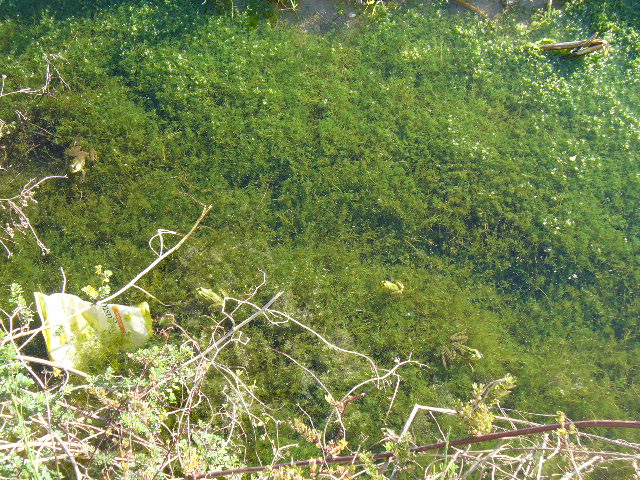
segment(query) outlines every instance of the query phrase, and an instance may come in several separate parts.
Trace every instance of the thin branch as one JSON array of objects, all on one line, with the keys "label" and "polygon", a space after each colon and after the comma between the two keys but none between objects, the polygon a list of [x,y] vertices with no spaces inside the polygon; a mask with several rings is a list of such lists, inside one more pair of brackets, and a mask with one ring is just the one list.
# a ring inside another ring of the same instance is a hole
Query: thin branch
[{"label": "thin branch", "polygon": [[62,284],[61,293],[65,293],[67,280],[66,277],[63,267],[61,265],[60,269],[63,281]]},{"label": "thin branch", "polygon": [[252,321],[252,320],[265,313],[269,308],[284,292],[279,292],[273,297],[262,307],[256,312],[250,316],[228,332],[223,337],[216,341],[206,349],[198,355],[181,365],[182,368],[201,359],[206,357],[210,352],[217,349],[222,344],[231,337],[245,325]]},{"label": "thin branch", "polygon": [[590,467],[596,463],[603,461],[603,456],[596,456],[576,467],[574,471],[569,472],[562,477],[561,480],[569,480],[577,475],[579,475],[586,469]]},{"label": "thin branch", "polygon": [[[615,445],[640,451],[640,446],[623,440],[618,440],[584,432],[578,432],[578,436],[582,436],[593,440],[597,440]],[[419,405],[415,404],[418,410],[423,410],[435,413],[440,413],[448,415],[459,415],[458,410]],[[531,426],[540,426],[540,423],[504,416],[495,415],[493,419],[508,422],[512,424],[517,424]],[[539,416],[547,418],[556,418],[558,415],[540,414],[536,414],[528,412],[523,412],[526,414]],[[512,411],[510,410],[501,408],[500,411]]]},{"label": "thin branch", "polygon": [[[9,241],[13,243],[17,243],[13,239],[17,232],[21,234],[31,233],[40,249],[43,255],[51,252],[40,239],[37,233],[23,209],[31,203],[37,203],[34,197],[36,189],[44,182],[53,179],[68,178],[65,176],[47,176],[36,182],[32,177],[22,188],[21,192],[13,197],[5,198],[0,198],[0,209],[7,211],[8,221],[4,226],[0,227],[0,243],[7,252],[8,257],[12,256],[11,250],[5,242]],[[11,218],[14,214],[16,218]]]},{"label": "thin branch", "polygon": [[135,285],[135,283],[152,270],[158,264],[163,260],[181,247],[186,241],[196,230],[204,218],[212,208],[213,204],[212,205],[204,206],[202,212],[197,220],[190,230],[178,243],[161,255],[122,288],[113,294],[97,302],[99,304],[104,304],[116,298]]},{"label": "thin branch", "polygon": [[165,303],[160,300],[155,296],[146,290],[141,287],[137,285],[133,285],[133,287],[142,292],[160,304],[167,307],[172,306],[176,305],[174,304],[169,304]]},{"label": "thin branch", "polygon": [[65,442],[64,443],[55,432],[51,428],[51,434],[56,441],[64,451],[69,459],[73,467],[76,476],[76,480],[82,480],[83,476],[80,471],[74,455],[70,451],[67,446]]},{"label": "thin branch", "polygon": [[64,366],[41,358],[29,356],[21,355],[16,355],[15,358],[19,360],[29,362],[36,363],[52,367],[60,370],[67,371],[74,374],[84,378],[88,378],[91,376],[79,370],[70,367]]}]

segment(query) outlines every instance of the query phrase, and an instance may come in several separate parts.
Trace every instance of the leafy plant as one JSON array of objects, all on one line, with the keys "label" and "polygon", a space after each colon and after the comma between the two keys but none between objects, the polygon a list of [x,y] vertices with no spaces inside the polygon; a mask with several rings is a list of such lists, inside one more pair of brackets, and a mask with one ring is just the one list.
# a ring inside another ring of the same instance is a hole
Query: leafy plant
[{"label": "leafy plant", "polygon": [[511,390],[515,388],[516,384],[515,377],[508,375],[503,378],[491,382],[487,384],[473,384],[473,397],[468,401],[462,404],[458,411],[459,415],[467,427],[473,435],[481,435],[489,433],[493,430],[494,416],[492,412],[493,407],[497,406],[501,398],[509,394]]},{"label": "leafy plant", "polygon": [[95,301],[101,298],[106,298],[111,292],[111,288],[109,284],[111,276],[114,275],[112,271],[107,269],[103,269],[103,265],[95,265],[95,274],[100,282],[100,286],[96,288],[90,285],[83,287],[82,290],[90,298]]}]

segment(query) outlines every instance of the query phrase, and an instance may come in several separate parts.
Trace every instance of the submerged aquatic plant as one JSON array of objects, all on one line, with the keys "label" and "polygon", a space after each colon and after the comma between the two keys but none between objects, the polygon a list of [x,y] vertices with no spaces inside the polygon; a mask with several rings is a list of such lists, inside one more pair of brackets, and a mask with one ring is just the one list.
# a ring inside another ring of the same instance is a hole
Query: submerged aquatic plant
[{"label": "submerged aquatic plant", "polygon": [[[190,292],[216,284],[232,291],[252,291],[259,268],[285,290],[283,305],[344,349],[364,351],[385,363],[410,356],[431,365],[430,373],[414,372],[404,378],[414,395],[433,403],[465,398],[472,386],[514,372],[520,385],[506,400],[507,405],[533,411],[563,409],[571,418],[637,416],[638,239],[640,235],[640,185],[635,154],[639,146],[637,16],[624,1],[574,6],[530,21],[479,22],[474,16],[450,17],[443,5],[416,5],[393,11],[380,20],[319,36],[284,23],[257,23],[247,15],[217,16],[198,2],[175,0],[144,4],[125,1],[69,10],[73,3],[0,22],[0,47],[9,77],[21,85],[41,70],[41,50],[60,52],[68,62],[60,66],[70,89],[57,84],[54,96],[2,98],[0,118],[9,119],[16,109],[27,113],[2,139],[9,163],[27,179],[67,170],[66,148],[78,137],[100,153],[83,182],[73,181],[46,192],[29,211],[30,220],[54,255],[45,260],[27,248],[1,266],[3,278],[22,282],[26,291],[55,284],[64,265],[71,292],[93,282],[93,264],[112,265],[114,283],[133,276],[154,258],[146,239],[163,224],[178,232],[189,224],[185,212],[196,211],[193,198],[213,206],[200,235],[168,262],[144,277],[139,285],[164,301],[155,305],[164,319],[177,318],[196,343],[207,341],[215,331],[210,319],[220,311]],[[347,389],[347,380],[366,378],[358,362],[330,357],[304,335],[263,322],[245,331],[246,350],[229,350],[230,363],[242,367],[264,399],[292,395],[312,419],[322,418],[325,393],[278,351],[294,357],[334,390]],[[590,37],[596,30],[613,46],[609,55],[561,61],[531,46],[544,37],[558,41]],[[365,436],[376,437],[382,422],[402,422],[383,406],[381,391],[363,398],[364,411],[346,409],[344,425],[357,424]],[[220,383],[213,382],[202,388],[219,401]],[[410,408],[411,399],[399,394],[397,408]],[[215,304],[226,294],[201,290]],[[140,292],[127,291],[122,301],[137,302]],[[283,408],[282,415],[300,416],[297,407]],[[267,440],[258,440],[260,452],[271,451]],[[383,295],[382,278],[396,285]]]}]

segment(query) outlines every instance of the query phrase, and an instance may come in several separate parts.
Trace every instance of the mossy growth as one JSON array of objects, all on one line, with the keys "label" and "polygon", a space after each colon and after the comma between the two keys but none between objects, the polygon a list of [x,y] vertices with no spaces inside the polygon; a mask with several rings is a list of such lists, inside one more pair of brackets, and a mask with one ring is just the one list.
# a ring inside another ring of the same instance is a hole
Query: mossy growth
[{"label": "mossy growth", "polygon": [[[363,411],[349,412],[344,420],[370,434],[382,423],[400,424],[413,402],[466,396],[472,385],[513,373],[519,383],[507,403],[530,410],[561,409],[571,417],[637,417],[640,226],[640,178],[636,152],[640,149],[638,15],[628,1],[573,2],[565,11],[521,21],[482,22],[470,15],[451,17],[442,5],[408,5],[351,29],[318,35],[284,23],[260,23],[244,14],[217,15],[186,0],[107,2],[90,11],[51,8],[34,16],[0,20],[0,53],[8,87],[38,86],[44,70],[43,52],[60,54],[56,66],[68,86],[55,77],[48,95],[6,97],[0,105],[0,117],[17,126],[0,139],[9,158],[1,175],[16,186],[34,176],[66,171],[65,150],[79,137],[99,155],[87,164],[83,181],[58,180],[43,186],[29,216],[52,253],[45,257],[27,240],[14,260],[0,263],[1,278],[18,281],[30,290],[58,290],[62,265],[72,294],[88,283],[96,263],[113,267],[112,286],[122,285],[155,258],[146,241],[160,228],[186,232],[201,209],[193,199],[215,206],[189,244],[145,277],[140,284],[171,308],[151,301],[156,316],[170,310],[193,335],[211,335],[212,308],[197,295],[198,288],[244,293],[261,281],[260,268],[267,273],[269,291],[286,290],[279,308],[307,320],[335,342],[367,352],[383,363],[412,354],[432,368],[406,372],[407,393],[398,395],[394,416],[388,417],[375,393],[365,399]],[[329,356],[300,332],[258,322],[249,332],[255,342],[224,354],[239,364],[267,345],[314,364],[322,379],[340,389],[346,376],[363,379],[368,373],[362,364]],[[298,367],[270,350],[259,364],[243,364],[260,394],[275,401],[293,397],[314,416],[324,413],[323,393]],[[557,41],[590,37],[596,29],[613,45],[610,54],[568,61],[540,52],[535,43],[549,37]],[[484,356],[473,361],[452,355],[463,331],[465,347]],[[399,282],[401,295],[380,291],[383,281]],[[142,293],[130,291],[119,302],[137,304]],[[212,377],[209,387],[213,393],[220,384]]]}]

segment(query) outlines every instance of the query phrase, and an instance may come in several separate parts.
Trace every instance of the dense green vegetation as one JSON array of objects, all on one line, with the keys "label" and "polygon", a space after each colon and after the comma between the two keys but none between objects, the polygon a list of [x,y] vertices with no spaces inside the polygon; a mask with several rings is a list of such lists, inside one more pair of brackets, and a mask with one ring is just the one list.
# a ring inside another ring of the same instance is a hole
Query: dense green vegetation
[{"label": "dense green vegetation", "polygon": [[[0,198],[12,194],[31,177],[69,173],[67,149],[75,142],[98,153],[82,174],[46,183],[28,213],[43,242],[53,251],[45,257],[28,238],[22,238],[13,258],[0,260],[3,289],[18,281],[26,291],[58,292],[62,265],[72,294],[91,282],[95,264],[113,269],[112,285],[122,285],[155,258],[146,243],[159,227],[186,232],[201,210],[195,199],[215,206],[190,242],[139,284],[171,307],[150,301],[153,315],[172,312],[187,331],[206,340],[212,332],[211,307],[195,294],[200,286],[242,295],[267,276],[267,285],[258,294],[263,301],[284,289],[277,308],[301,319],[342,347],[362,351],[388,367],[410,355],[429,368],[406,368],[392,415],[385,417],[389,392],[371,391],[345,419],[371,440],[385,423],[398,429],[414,402],[448,407],[469,395],[471,384],[514,374],[519,386],[502,403],[513,408],[550,413],[562,410],[571,418],[638,418],[640,286],[640,13],[631,0],[581,1],[523,23],[518,14],[488,23],[470,15],[451,17],[441,3],[382,10],[348,29],[319,36],[281,22],[262,22],[254,15],[216,13],[213,6],[185,0],[96,2],[89,8],[72,1],[40,9],[0,0],[0,55],[6,90],[41,86],[47,57],[69,86],[54,75],[48,96],[13,95],[0,99],[0,117],[11,125],[0,141],[8,154],[0,185]],[[283,407],[278,416],[298,415],[296,402],[318,419],[328,411],[323,392],[300,368],[266,345],[291,355],[339,392],[367,375],[366,365],[329,354],[313,337],[291,327],[283,328],[262,323],[247,331],[253,342],[228,350],[226,362],[243,367],[263,400]],[[609,54],[569,60],[538,50],[536,41],[588,39],[596,30],[613,45]],[[403,283],[402,294],[392,295],[380,286],[383,280]],[[131,290],[119,303],[138,303],[144,294]],[[213,376],[207,386],[213,394],[222,382]]]}]

